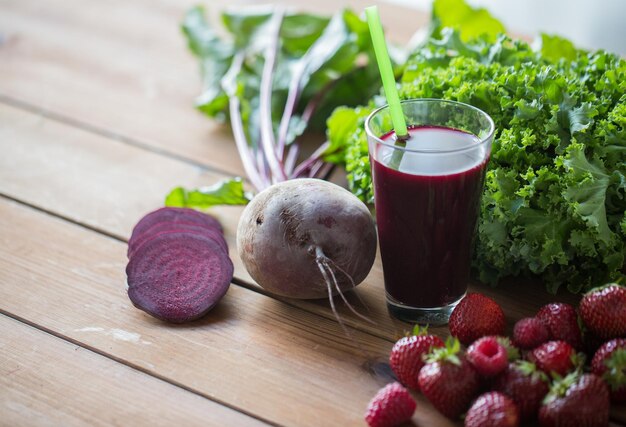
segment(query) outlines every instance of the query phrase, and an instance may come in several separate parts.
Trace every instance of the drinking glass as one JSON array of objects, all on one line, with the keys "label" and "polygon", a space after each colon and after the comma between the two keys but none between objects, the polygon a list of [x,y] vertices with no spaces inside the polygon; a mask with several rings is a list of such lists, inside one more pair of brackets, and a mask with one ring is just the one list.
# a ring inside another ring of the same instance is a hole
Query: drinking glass
[{"label": "drinking glass", "polygon": [[494,133],[494,124],[491,118],[478,108],[458,102],[434,99],[411,99],[401,103],[409,131],[410,138],[404,142],[395,135],[388,106],[384,106],[372,112],[365,122],[373,179],[377,225],[383,266],[387,305],[391,314],[402,320],[417,323],[436,325],[447,323],[450,313],[466,293],[469,279],[472,247],[475,236],[481,196]]}]

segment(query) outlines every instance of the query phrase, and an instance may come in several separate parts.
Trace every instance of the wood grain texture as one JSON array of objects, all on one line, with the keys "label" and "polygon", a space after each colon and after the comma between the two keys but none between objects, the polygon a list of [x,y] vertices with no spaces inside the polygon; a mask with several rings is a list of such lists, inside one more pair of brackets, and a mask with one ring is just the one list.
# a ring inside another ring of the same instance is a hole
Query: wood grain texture
[{"label": "wood grain texture", "polygon": [[[122,288],[126,246],[122,243],[85,231],[56,219],[40,224],[27,215],[30,210],[9,205],[11,209],[1,212],[3,245],[8,253],[1,258],[7,263],[1,270],[2,283],[12,283],[20,292],[5,286],[0,298],[6,310],[76,340],[114,354],[129,363],[199,390],[209,396],[248,408],[265,417],[274,416],[275,401],[291,397],[307,404],[306,408],[312,412],[328,405],[327,398],[347,383],[360,390],[341,391],[355,400],[346,403],[333,397],[335,415],[342,419],[344,409],[352,416],[348,423],[356,423],[365,404],[380,383],[368,376],[342,334],[325,304],[290,301],[290,306],[234,285],[220,308],[201,321],[187,327],[166,327],[132,308]],[[0,118],[12,124],[0,130],[7,138],[0,139],[0,149],[9,155],[0,165],[0,191],[114,234],[124,235],[124,218],[141,215],[140,199],[161,196],[157,187],[152,191],[146,182],[158,186],[170,174],[194,178],[196,172],[185,172],[188,166],[123,144],[99,142],[100,137],[13,109],[0,107]],[[540,305],[541,295],[504,294],[499,290],[491,290],[510,316],[531,315],[530,306]],[[365,298],[378,299],[378,305],[383,306],[382,279],[375,270],[362,293]],[[379,341],[370,335],[358,334],[358,338],[381,360],[386,357],[392,343]],[[114,329],[139,334],[144,341],[163,344],[158,348],[115,340]],[[199,366],[194,353],[199,354],[218,372],[201,378],[194,374],[193,366]],[[230,324],[217,341],[206,328],[223,322]],[[144,181],[135,171],[136,165],[150,165],[152,179]],[[238,383],[256,382],[258,387],[243,394]],[[312,362],[317,363],[308,378],[290,378],[294,372],[309,372]],[[275,339],[293,344],[293,350],[278,349]],[[285,357],[301,357],[302,351],[307,355],[295,364],[285,362]],[[320,318],[292,305],[323,313],[327,318]],[[378,333],[390,340],[393,333],[379,326]],[[234,359],[246,365],[232,373]],[[221,212],[220,217],[228,225],[233,218]],[[430,421],[435,414],[417,414]],[[291,422],[303,421],[291,412]],[[81,313],[70,320],[64,313]],[[285,377],[296,384],[283,385]],[[96,333],[79,329],[100,328]],[[252,335],[261,342],[248,342]],[[116,212],[125,212],[112,222]],[[220,384],[220,390],[212,390],[216,382]],[[308,385],[313,377],[313,392]],[[234,342],[223,337],[234,336]],[[320,359],[319,351],[327,355]]]},{"label": "wood grain texture", "polygon": [[[385,380],[369,373],[365,362],[385,360],[392,343],[353,330],[354,337],[370,356],[366,358],[347,340],[337,323],[234,285],[218,306],[201,320],[184,325],[169,325],[152,318],[132,306],[124,289],[125,244],[15,203],[0,200],[0,283],[0,309],[16,317],[26,319],[59,335],[155,376],[186,387],[212,399],[246,411],[271,422],[286,425],[361,425],[363,413],[369,399]],[[428,419],[436,426],[449,424],[423,402],[415,420]]]},{"label": "wood grain texture", "polygon": [[[162,205],[164,196],[169,189],[179,184],[191,186],[218,180],[224,176],[202,170],[182,162],[116,141],[5,105],[0,105],[0,131],[4,137],[0,139],[0,150],[7,155],[0,157],[0,192],[12,197],[123,239],[128,237],[133,226],[144,214]],[[364,291],[358,290],[372,311],[370,315],[379,325],[375,327],[361,326],[390,339],[408,327],[389,318],[383,304],[382,281],[371,280],[361,286]],[[211,210],[223,224],[238,279],[252,283],[235,250],[235,235],[241,207],[219,207]],[[292,301],[288,302],[322,314],[334,320],[327,303]],[[356,326],[366,323],[343,311],[347,321]]]},{"label": "wood grain texture", "polygon": [[[160,206],[167,191],[178,184],[192,186],[215,181],[224,176],[201,170],[177,160],[153,153],[14,108],[0,105],[0,131],[5,137],[0,139],[0,150],[7,154],[0,159],[0,192],[7,195],[124,239],[128,237],[134,223],[147,212]],[[349,300],[377,323],[374,327],[357,318],[339,304],[342,317],[351,325],[390,340],[403,335],[408,325],[390,318],[386,310],[381,262],[377,260],[369,276],[357,290],[366,306],[353,296]],[[516,281],[494,289],[478,284],[471,287],[492,296],[504,307],[510,328],[517,319],[534,314],[543,304],[556,299],[575,303],[577,298],[565,293],[555,297],[546,293],[540,284]],[[218,207],[211,211],[223,224],[235,266],[235,276],[242,281],[253,284],[235,251],[235,234],[241,207]],[[289,304],[321,314],[330,319],[334,318],[326,301],[306,301],[288,300]],[[435,328],[436,333],[447,334],[447,328]]]},{"label": "wood grain texture", "polygon": [[192,426],[267,426],[263,422],[143,373],[0,314],[0,426],[106,426],[110,425],[157,426],[187,425]]},{"label": "wood grain texture", "polygon": [[[179,25],[186,10],[200,1],[138,0],[132,1],[116,0],[108,2],[73,0],[54,0],[47,2],[32,0],[3,0],[0,4],[0,30],[4,43],[0,44],[0,95],[29,105],[98,131],[173,154],[235,174],[242,174],[243,170],[228,127],[209,120],[193,108],[194,99],[202,91],[197,62],[187,49]],[[396,21],[392,38],[405,40],[426,21],[423,14],[392,6],[383,6],[383,17],[386,22]],[[350,6],[359,11],[368,5],[367,1],[336,2],[328,0],[310,2],[289,0],[285,2],[294,8],[328,14],[338,10],[339,6]],[[206,3],[214,22],[218,21],[217,12],[225,7],[235,8],[262,3],[242,0],[212,0]]]},{"label": "wood grain texture", "polygon": [[[15,147],[8,138],[0,142],[19,154],[19,162],[8,156],[1,161],[8,164],[0,174],[7,179],[0,185],[0,191],[125,239],[132,226],[142,214],[161,205],[165,194],[176,185],[198,186],[212,184],[225,175],[204,172],[195,167],[123,146],[115,140],[124,138],[239,174],[240,165],[229,130],[193,111],[190,106],[200,87],[195,60],[187,51],[177,25],[184,11],[196,1],[145,0],[104,2],[72,0],[54,0],[44,3],[31,0],[6,0],[1,3],[0,26],[4,32],[5,43],[0,46],[0,93],[43,109],[43,113],[32,117],[3,108],[0,123],[4,132],[17,133],[23,147]],[[389,318],[385,309],[381,264],[377,261],[367,281],[358,288],[367,309],[355,297],[349,300],[379,325],[374,328],[356,318],[343,307],[340,312],[351,325],[391,339],[403,334],[407,326]],[[511,321],[533,312],[550,299],[539,284],[515,283],[493,292],[481,285],[475,288],[494,295],[510,309],[506,312]],[[381,14],[392,40],[405,41],[426,21],[423,14],[388,5],[381,5]],[[315,12],[328,13],[344,5],[361,11],[368,0],[307,2],[290,0],[286,4]],[[72,129],[66,137],[64,127],[43,119],[50,112],[87,126],[91,133],[103,131],[109,138],[99,138]],[[213,210],[226,225],[230,246],[234,249],[234,235],[240,208],[221,208]],[[327,302],[289,302],[331,317]],[[239,0],[210,2],[210,10],[216,11],[225,5],[236,8],[257,2]],[[237,257],[233,255],[238,280],[253,283]],[[50,184],[48,188],[37,185],[43,173]],[[41,146],[39,138],[51,139],[52,147]],[[570,301],[575,299],[566,294],[558,297]]]},{"label": "wood grain texture", "polygon": [[[194,112],[191,104],[201,88],[195,60],[187,51],[177,26],[184,12],[196,0],[114,0],[107,2],[68,0],[0,0],[0,101],[19,107],[0,106],[0,193],[124,240],[139,217],[160,205],[168,190],[177,185],[208,185],[225,176],[192,165],[197,164],[240,175],[241,167],[229,130]],[[188,326],[168,327],[132,308],[122,289],[125,245],[12,203],[0,202],[0,308],[149,373],[190,388],[204,395],[290,425],[360,425],[365,404],[380,382],[369,376],[361,366],[364,362],[345,341],[326,302],[280,301],[234,286],[222,304],[209,317]],[[409,326],[389,318],[385,309],[382,270],[378,260],[367,280],[358,290],[377,326],[366,325],[343,308],[339,309],[347,323],[368,334],[353,332],[377,358],[385,358],[391,342]],[[577,299],[567,294],[554,297],[545,293],[540,285],[516,281],[492,290],[479,284],[471,288],[491,295],[504,307],[511,328],[515,320],[532,314],[542,305],[554,299],[576,303]],[[382,5],[382,16],[392,40],[405,41],[424,21],[424,15],[396,7]],[[213,211],[225,225],[239,283],[254,286],[234,252],[234,236],[240,208],[220,208]],[[347,4],[360,11],[369,1],[289,0],[284,2],[304,10],[327,13]],[[419,425],[451,425],[422,401],[414,420]],[[259,3],[245,0],[210,0],[209,10]],[[614,418],[626,423],[626,409],[614,409]],[[354,297],[349,298],[362,311],[366,311]],[[21,233],[19,227],[33,230],[38,233]],[[446,327],[434,331],[446,336]]]}]

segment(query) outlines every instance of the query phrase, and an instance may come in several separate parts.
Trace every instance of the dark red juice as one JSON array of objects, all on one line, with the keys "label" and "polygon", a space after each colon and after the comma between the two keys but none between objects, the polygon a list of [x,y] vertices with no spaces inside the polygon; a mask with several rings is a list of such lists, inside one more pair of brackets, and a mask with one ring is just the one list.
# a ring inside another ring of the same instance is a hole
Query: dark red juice
[{"label": "dark red juice", "polygon": [[[475,231],[488,154],[474,135],[454,129],[430,126],[410,127],[411,138],[407,144],[408,149],[426,149],[449,150],[450,154],[414,153],[404,152],[398,165],[398,158],[392,159],[393,149],[380,144],[376,148],[376,158],[372,160],[376,213],[386,291],[395,302],[409,307],[430,308],[443,307],[456,301],[466,293],[469,276],[472,244]],[[392,143],[395,135],[391,133],[381,138]],[[473,148],[460,152],[453,151],[468,146]]]}]

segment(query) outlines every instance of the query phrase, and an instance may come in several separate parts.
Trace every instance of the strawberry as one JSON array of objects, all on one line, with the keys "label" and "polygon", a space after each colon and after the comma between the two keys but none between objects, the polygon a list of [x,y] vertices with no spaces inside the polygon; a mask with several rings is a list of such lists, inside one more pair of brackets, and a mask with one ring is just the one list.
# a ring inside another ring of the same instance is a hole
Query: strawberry
[{"label": "strawberry", "polygon": [[477,339],[483,336],[494,335],[503,335],[505,328],[505,317],[501,308],[495,301],[490,298],[478,293],[469,293],[459,303],[454,309],[449,319],[449,327],[451,334],[459,339],[464,345],[468,345]]},{"label": "strawberry", "polygon": [[434,348],[444,347],[444,343],[438,336],[427,334],[427,328],[421,328],[417,325],[413,332],[414,335],[401,338],[396,342],[391,351],[390,358],[390,365],[400,382],[412,389],[419,391],[418,375],[420,370],[424,364],[423,357]]},{"label": "strawberry", "polygon": [[508,338],[492,336],[486,336],[479,339],[472,343],[466,352],[466,357],[468,361],[474,367],[478,374],[485,378],[489,378],[494,376],[506,369],[510,358],[514,359],[519,357],[519,353],[511,344]]},{"label": "strawberry", "polygon": [[536,316],[547,328],[550,336],[549,339],[555,341],[565,341],[577,350],[582,349],[582,336],[576,311],[574,307],[568,304],[562,303],[551,303],[542,307],[538,312]]},{"label": "strawberry", "polygon": [[449,338],[444,348],[436,348],[426,357],[426,363],[421,369],[418,377],[419,385],[423,395],[444,415],[452,419],[456,418],[466,410],[479,390],[480,384],[478,375],[471,365],[460,352],[460,344],[457,339]]},{"label": "strawberry", "polygon": [[604,340],[609,340],[615,338],[626,337],[626,288],[615,284],[608,285],[594,289],[584,295],[580,303],[579,308],[581,317],[585,326],[593,333]]},{"label": "strawberry", "polygon": [[410,420],[416,408],[416,402],[407,390],[399,382],[394,382],[380,389],[370,402],[367,408],[365,419],[370,427],[391,427],[396,426]]},{"label": "strawberry", "polygon": [[549,393],[546,397],[539,411],[539,422],[542,427],[608,427],[610,402],[608,388],[601,378],[593,374],[581,374],[576,372],[554,383]]},{"label": "strawberry", "polygon": [[510,363],[505,371],[494,379],[492,386],[493,390],[502,392],[512,398],[516,404],[520,412],[520,418],[523,420],[530,420],[536,418],[538,409],[549,390],[549,380],[547,376],[544,372],[537,370],[536,365],[527,361],[520,360]]},{"label": "strawberry", "polygon": [[591,372],[604,379],[610,390],[611,400],[617,403],[626,403],[626,339],[615,339],[607,342],[598,349],[591,362]]},{"label": "strawberry", "polygon": [[548,374],[556,373],[560,376],[563,376],[575,369],[579,364],[579,359],[573,347],[564,341],[549,341],[531,351],[527,356],[530,361],[536,364],[537,368]]},{"label": "strawberry", "polygon": [[515,323],[513,334],[513,343],[519,348],[525,350],[533,349],[546,342],[550,339],[550,334],[543,322],[536,318],[524,318]]},{"label": "strawberry", "polygon": [[469,410],[465,419],[464,427],[515,427],[519,426],[519,412],[514,402],[507,396],[498,392],[487,392],[478,397]]}]

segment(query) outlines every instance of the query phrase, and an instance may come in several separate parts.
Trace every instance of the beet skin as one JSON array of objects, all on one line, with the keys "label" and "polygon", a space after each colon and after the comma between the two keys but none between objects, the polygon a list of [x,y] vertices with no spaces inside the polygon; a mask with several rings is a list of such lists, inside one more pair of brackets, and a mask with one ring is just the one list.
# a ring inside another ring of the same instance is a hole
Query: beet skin
[{"label": "beet skin", "polygon": [[272,293],[288,297],[305,299],[328,297],[330,288],[332,294],[338,293],[333,275],[341,292],[350,289],[363,281],[371,269],[376,253],[376,231],[372,217],[366,206],[347,190],[329,182],[315,179],[296,179],[274,185],[255,196],[244,211],[240,219],[237,236],[238,252],[249,273],[258,284]]}]

